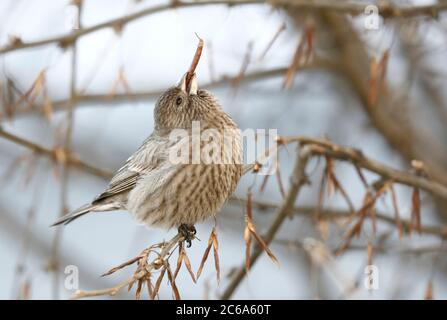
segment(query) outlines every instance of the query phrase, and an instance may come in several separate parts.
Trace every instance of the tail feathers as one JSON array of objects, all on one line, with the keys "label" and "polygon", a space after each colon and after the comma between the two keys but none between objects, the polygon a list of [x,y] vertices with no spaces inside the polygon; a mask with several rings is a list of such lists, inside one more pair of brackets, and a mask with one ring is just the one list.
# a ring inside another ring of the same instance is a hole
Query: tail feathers
[{"label": "tail feathers", "polygon": [[51,226],[56,226],[61,224],[65,224],[65,225],[82,216],[88,213],[93,210],[94,210],[95,206],[91,204],[87,204],[70,213],[61,217],[52,224]]}]

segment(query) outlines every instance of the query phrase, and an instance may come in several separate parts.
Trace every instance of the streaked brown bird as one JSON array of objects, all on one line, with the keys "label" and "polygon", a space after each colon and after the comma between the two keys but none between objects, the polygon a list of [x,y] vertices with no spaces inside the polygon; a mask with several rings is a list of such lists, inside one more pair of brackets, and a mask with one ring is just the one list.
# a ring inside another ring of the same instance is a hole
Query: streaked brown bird
[{"label": "streaked brown bird", "polygon": [[195,73],[190,80],[185,73],[178,86],[166,90],[157,101],[154,111],[155,127],[153,132],[138,149],[116,173],[105,190],[91,202],[57,220],[53,225],[66,224],[90,212],[99,212],[117,210],[128,210],[140,223],[168,228],[178,227],[180,232],[195,233],[194,225],[216,214],[229,196],[233,193],[242,174],[242,146],[240,133],[238,127],[231,117],[223,111],[213,94],[198,88]]}]

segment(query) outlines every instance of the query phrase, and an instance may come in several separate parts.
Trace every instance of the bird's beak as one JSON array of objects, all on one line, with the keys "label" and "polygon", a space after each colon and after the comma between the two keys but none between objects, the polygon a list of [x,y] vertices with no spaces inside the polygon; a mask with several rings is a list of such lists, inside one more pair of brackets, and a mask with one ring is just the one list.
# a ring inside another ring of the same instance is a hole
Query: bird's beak
[{"label": "bird's beak", "polygon": [[190,81],[189,90],[189,95],[197,95],[198,90],[198,86],[197,79],[195,74],[194,73]]},{"label": "bird's beak", "polygon": [[188,88],[186,84],[187,72],[180,80],[179,84],[176,86],[184,92],[190,95],[197,95],[198,87],[197,79],[195,74],[194,73],[190,81]]}]

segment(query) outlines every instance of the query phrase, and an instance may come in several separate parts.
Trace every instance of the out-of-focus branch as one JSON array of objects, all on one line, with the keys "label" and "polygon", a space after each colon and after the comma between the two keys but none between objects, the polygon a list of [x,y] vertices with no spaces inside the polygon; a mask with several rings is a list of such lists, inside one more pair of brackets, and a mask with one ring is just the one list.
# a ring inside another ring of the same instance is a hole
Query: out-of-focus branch
[{"label": "out-of-focus branch", "polygon": [[[71,153],[73,126],[74,128],[74,109],[76,104],[77,92],[78,57],[77,58],[78,53],[77,38],[71,43],[70,86],[70,95],[66,117],[67,124],[63,144],[63,153],[66,155]],[[51,263],[54,267],[53,288],[53,299],[59,299],[60,283],[59,264],[60,246],[63,229],[59,227],[55,232],[53,238],[53,245],[51,257]],[[65,161],[60,163],[62,166],[62,171],[60,185],[60,216],[63,216],[69,212],[68,196],[69,180],[69,173],[70,175],[69,164]],[[73,2],[77,8],[77,15],[76,19],[80,29],[82,27],[81,20],[83,4],[83,0],[78,0]]]},{"label": "out-of-focus branch", "polygon": [[[348,80],[362,101],[362,105],[372,124],[383,136],[394,150],[409,162],[415,159],[424,161],[428,174],[437,181],[447,185],[447,171],[444,166],[447,152],[445,147],[436,135],[427,135],[423,128],[415,128],[408,120],[405,112],[400,111],[412,109],[408,104],[409,99],[405,100],[395,95],[393,88],[384,85],[375,103],[370,103],[369,98],[370,89],[369,77],[364,76],[370,73],[371,63],[366,46],[357,34],[350,21],[343,16],[325,11],[322,15],[328,26],[328,30],[336,40],[341,58],[341,70]],[[447,202],[435,197],[435,202],[441,216],[445,218]],[[396,102],[400,104],[396,113]]]},{"label": "out-of-focus branch", "polygon": [[[430,174],[437,180],[443,183],[447,183],[447,172],[439,162],[446,155],[442,153],[443,148],[437,139],[432,139],[419,130],[416,133],[414,128],[404,119],[402,114],[390,114],[390,110],[396,105],[396,101],[403,101],[393,94],[393,88],[384,86],[375,104],[369,101],[370,88],[369,79],[370,60],[365,46],[348,20],[341,16],[336,14],[326,12],[324,16],[329,26],[331,31],[334,35],[342,56],[341,60],[342,64],[340,69],[352,84],[354,89],[361,99],[363,107],[376,129],[382,134],[392,147],[396,150],[408,161],[415,159],[419,159],[424,161]],[[423,147],[427,145],[426,141],[432,141],[432,144],[436,144],[439,148],[433,148],[430,153],[424,152]],[[399,102],[403,105],[403,109],[408,109],[404,102]]]},{"label": "out-of-focus branch", "polygon": [[270,40],[268,44],[262,53],[259,58],[259,61],[263,60],[264,58],[275,42],[279,37],[282,32],[287,29],[286,23],[283,22],[279,28],[275,33],[271,40]]},{"label": "out-of-focus branch", "polygon": [[336,13],[341,13],[353,15],[365,14],[365,8],[369,5],[373,5],[377,7],[380,15],[385,18],[400,17],[411,17],[425,15],[436,17],[441,12],[447,9],[447,3],[438,3],[426,5],[419,5],[397,6],[388,1],[369,3],[365,3],[349,1],[314,0],[313,1],[303,0],[271,0],[267,2],[275,6],[286,5],[299,9],[305,10],[306,9],[311,10],[330,11]]},{"label": "out-of-focus branch", "polygon": [[[10,212],[8,208],[0,206],[0,223],[2,235],[11,238],[12,242],[17,241],[17,235],[23,234],[25,227],[19,221],[18,214]],[[69,254],[62,253],[60,257],[60,263],[62,266],[73,264],[73,257],[77,256],[77,264],[82,273],[83,280],[91,286],[97,286],[101,285],[101,281],[99,281],[98,277],[92,276],[91,267],[90,263],[84,263],[82,262],[88,260],[83,258],[77,252],[73,253],[71,250]],[[28,239],[29,237],[30,251],[35,255],[41,257],[49,256],[51,253],[51,246],[47,239],[44,238],[39,234],[32,230],[29,230]]]},{"label": "out-of-focus branch", "polygon": [[29,149],[38,154],[45,156],[54,161],[65,161],[71,166],[76,167],[94,175],[98,176],[102,178],[112,178],[112,173],[106,170],[101,169],[88,164],[79,159],[71,154],[65,155],[65,159],[60,159],[59,150],[47,148],[38,144],[17,136],[11,133],[4,131],[0,126],[0,137],[5,139],[16,144],[24,147]]},{"label": "out-of-focus branch", "polygon": [[[314,206],[298,206],[293,208],[293,213],[296,215],[310,216],[314,215],[317,210],[319,210],[320,218],[329,220],[344,219],[352,216],[352,212],[343,209],[327,208],[318,208]],[[447,238],[447,227],[429,226],[422,225],[421,228],[421,233],[431,235]],[[270,211],[278,208],[280,204],[269,202],[256,200],[252,200],[252,206],[262,212],[266,210]],[[396,219],[392,215],[381,212],[376,212],[376,218],[391,225],[396,225]],[[245,206],[247,199],[231,197],[229,203],[240,206]],[[401,221],[404,233],[410,233],[411,221],[403,219]]]},{"label": "out-of-focus branch", "polygon": [[[434,107],[434,111],[438,114],[439,118],[444,124],[443,128],[447,128],[447,104],[443,96],[443,86],[439,84],[432,78],[441,77],[441,74],[437,74],[437,71],[429,67],[427,62],[429,61],[431,57],[428,53],[421,56],[420,48],[424,48],[427,44],[426,39],[421,36],[418,32],[413,32],[412,31],[404,29],[409,27],[403,21],[400,26],[405,32],[397,32],[402,48],[403,56],[407,59],[410,66],[409,72],[416,75],[418,82],[425,93],[424,97],[428,99]],[[442,132],[443,136],[445,136],[447,132]],[[409,33],[411,32],[411,39],[409,39]]]},{"label": "out-of-focus branch", "polygon": [[[418,255],[425,254],[440,253],[446,251],[447,247],[440,245],[428,245],[419,247],[409,248],[396,247],[389,246],[380,245],[371,247],[375,254],[397,254],[395,253],[402,254]],[[305,245],[302,241],[296,240],[292,240],[278,239],[273,242],[277,244],[302,250],[304,250]],[[361,245],[354,245],[350,244],[345,250],[367,251],[369,246]],[[330,253],[336,254],[336,250],[334,250]]]},{"label": "out-of-focus branch", "polygon": [[[85,94],[77,96],[77,107],[84,106],[90,106],[94,105],[101,106],[108,106],[112,104],[117,104],[126,101],[142,101],[157,98],[165,91],[163,90],[153,90],[155,91],[116,94],[111,97],[109,94]],[[265,70],[257,71],[245,74],[238,83],[240,85],[240,83],[257,81],[284,75],[287,71],[287,67],[281,67]],[[299,67],[303,70],[306,70],[319,68],[324,69],[336,69],[338,64],[334,61],[327,59],[317,58],[311,63]],[[224,76],[217,80],[199,86],[204,89],[212,89],[218,87],[232,85],[239,78],[239,74],[235,76]],[[43,106],[36,105],[32,108],[26,109],[14,110],[14,115],[19,116],[25,114],[30,114],[43,111]],[[53,112],[66,110],[68,105],[68,99],[53,101]]]},{"label": "out-of-focus branch", "polygon": [[[269,4],[275,6],[292,6],[297,9],[328,10],[335,12],[356,15],[364,13],[367,4],[351,2],[338,2],[326,0],[309,1],[299,0],[272,0],[268,1],[260,0],[217,0],[188,2],[177,0],[163,5],[147,8],[140,11],[88,27],[80,29],[72,33],[34,41],[25,42],[19,39],[1,48],[0,49],[0,54],[28,48],[33,48],[53,44],[57,44],[64,48],[69,46],[81,37],[103,29],[112,28],[119,31],[127,24],[135,20],[154,14],[173,9],[212,5],[224,5],[231,6],[240,5]],[[388,2],[376,4],[382,17],[410,17],[424,15],[435,17],[442,11],[447,10],[447,5],[444,3],[430,4],[432,5],[398,7]]]},{"label": "out-of-focus branch", "polygon": [[166,4],[152,7],[130,14],[85,28],[79,29],[69,34],[57,36],[35,41],[25,42],[21,40],[12,42],[0,49],[0,54],[23,49],[44,46],[44,45],[57,44],[64,48],[68,47],[74,43],[77,39],[81,37],[103,29],[112,28],[117,31],[122,30],[125,25],[133,21],[149,15],[154,14],[173,9],[212,5],[227,5],[229,6],[240,5],[261,4],[265,2],[261,0],[228,0],[222,1],[218,0],[212,1],[206,1],[186,2],[178,0],[174,1],[170,1]]}]

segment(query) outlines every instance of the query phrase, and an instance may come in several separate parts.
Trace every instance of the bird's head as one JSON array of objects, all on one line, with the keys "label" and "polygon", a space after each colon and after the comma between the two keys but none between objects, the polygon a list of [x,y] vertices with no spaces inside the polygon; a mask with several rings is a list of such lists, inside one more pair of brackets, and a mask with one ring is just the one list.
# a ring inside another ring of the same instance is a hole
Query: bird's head
[{"label": "bird's head", "polygon": [[222,117],[222,114],[226,115],[222,110],[213,94],[205,90],[199,89],[196,76],[193,75],[187,84],[187,73],[181,79],[178,85],[167,90],[161,95],[156,104],[154,111],[155,129],[161,131],[168,131],[174,129],[180,128],[184,129],[191,128],[193,121],[205,122],[212,125],[213,121],[218,120]]}]

